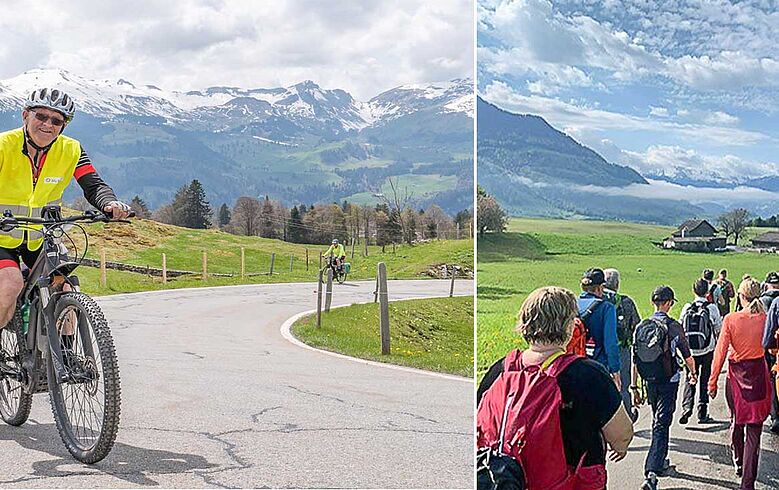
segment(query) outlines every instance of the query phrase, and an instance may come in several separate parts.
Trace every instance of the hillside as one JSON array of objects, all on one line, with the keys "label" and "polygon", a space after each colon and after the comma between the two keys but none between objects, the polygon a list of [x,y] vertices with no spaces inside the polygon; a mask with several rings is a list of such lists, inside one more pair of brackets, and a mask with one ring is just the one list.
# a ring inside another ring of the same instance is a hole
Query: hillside
[{"label": "hillside", "polygon": [[520,216],[563,217],[569,218],[586,217],[670,224],[695,214],[704,215],[706,210],[683,201],[637,197],[626,195],[614,195],[604,192],[603,188],[626,188],[630,186],[648,186],[648,182],[634,169],[609,163],[597,153],[554,128],[539,116],[509,113],[478,98],[478,144],[479,184],[498,199],[501,204],[510,214]]},{"label": "hillside", "polygon": [[[294,244],[272,239],[238,236],[215,230],[195,230],[163,224],[148,220],[136,219],[131,225],[119,224],[98,224],[85,226],[89,237],[88,258],[99,259],[100,251],[105,249],[108,261],[160,268],[163,252],[167,257],[167,268],[173,270],[202,271],[202,252],[207,251],[209,273],[235,274],[232,278],[210,278],[204,282],[199,275],[176,278],[163,286],[161,278],[109,270],[108,288],[100,288],[97,269],[84,266],[77,271],[85,290],[97,294],[106,294],[156,289],[254,283],[291,282],[312,282],[317,280],[320,252],[324,252],[328,246],[317,244]],[[411,246],[399,244],[394,251],[390,245],[383,254],[380,247],[370,246],[367,258],[362,255],[363,245],[356,247],[354,257],[351,257],[351,249],[347,249],[347,259],[352,265],[350,280],[375,279],[377,262],[386,262],[389,279],[412,278],[425,278],[429,267],[439,264],[457,264],[471,269],[473,265],[473,240],[439,240]],[[266,273],[270,270],[271,255],[275,254],[274,275],[254,275],[240,278],[241,247],[245,248],[245,270],[247,274]],[[76,228],[69,232],[73,238],[80,256],[84,248],[83,235]],[[66,239],[66,243],[72,254],[74,248]],[[305,263],[307,250],[309,259],[308,271]]]}]

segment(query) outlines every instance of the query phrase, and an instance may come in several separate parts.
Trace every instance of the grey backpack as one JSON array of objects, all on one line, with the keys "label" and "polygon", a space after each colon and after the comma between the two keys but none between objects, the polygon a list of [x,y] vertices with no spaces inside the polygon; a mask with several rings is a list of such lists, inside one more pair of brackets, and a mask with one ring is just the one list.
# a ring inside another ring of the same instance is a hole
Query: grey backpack
[{"label": "grey backpack", "polygon": [[656,382],[667,380],[671,376],[669,359],[670,355],[670,342],[667,324],[660,320],[655,318],[648,318],[639,323],[634,331],[633,354],[633,360],[639,373],[644,380]]}]

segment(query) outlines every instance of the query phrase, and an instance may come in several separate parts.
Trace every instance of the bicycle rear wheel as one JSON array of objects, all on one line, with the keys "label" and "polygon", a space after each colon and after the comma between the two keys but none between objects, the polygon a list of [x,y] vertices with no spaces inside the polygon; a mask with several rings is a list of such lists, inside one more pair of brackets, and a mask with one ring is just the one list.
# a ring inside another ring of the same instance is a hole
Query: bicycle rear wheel
[{"label": "bicycle rear wheel", "polygon": [[[11,374],[0,375],[0,416],[8,425],[20,426],[28,419],[31,409],[33,394],[24,392],[22,383]],[[18,304],[12,319],[5,328],[0,331],[0,358],[8,367],[18,370],[21,374],[22,368],[22,350],[20,346],[24,345],[23,323],[19,305]]]},{"label": "bicycle rear wheel", "polygon": [[[108,324],[95,301],[85,294],[72,292],[62,295],[57,301],[54,319],[59,335],[65,368],[65,380],[57,380],[50,351],[47,364],[51,405],[57,428],[63,442],[74,458],[85,463],[94,463],[103,459],[110,451],[114,443],[118,429],[120,414],[120,379],[114,345]],[[62,335],[74,332],[70,338]]]}]

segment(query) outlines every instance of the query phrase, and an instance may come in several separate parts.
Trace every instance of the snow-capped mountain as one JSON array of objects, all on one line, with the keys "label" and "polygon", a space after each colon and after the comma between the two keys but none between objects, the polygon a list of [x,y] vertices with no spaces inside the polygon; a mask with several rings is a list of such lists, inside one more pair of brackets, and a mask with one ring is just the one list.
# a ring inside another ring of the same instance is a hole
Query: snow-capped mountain
[{"label": "snow-capped mountain", "polygon": [[[186,92],[166,90],[132,80],[92,80],[63,70],[35,69],[0,82],[0,131],[19,125],[19,110],[31,90],[41,87],[59,88],[70,94],[76,102],[77,116],[66,132],[82,143],[103,177],[125,200],[139,194],[152,208],[168,202],[178,188],[196,178],[201,181],[212,204],[233,203],[239,196],[271,196],[289,203],[339,202],[345,199],[364,204],[389,177],[423,178],[425,190],[417,192],[415,206],[435,203],[453,213],[472,205],[473,162],[462,156],[473,154],[473,100],[472,81],[464,80],[404,86],[389,90],[367,101],[359,101],[342,89],[326,89],[309,80],[286,87],[258,88],[219,86]],[[81,193],[77,185],[69,188],[65,199],[73,199]]]},{"label": "snow-capped mountain", "polygon": [[163,118],[168,124],[213,131],[246,130],[254,125],[261,126],[270,121],[276,126],[281,118],[301,130],[316,133],[337,134],[359,130],[419,111],[437,108],[441,112],[461,112],[473,117],[472,81],[458,79],[448,82],[402,86],[383,93],[366,102],[356,101],[347,91],[325,89],[309,80],[284,88],[264,88],[212,87],[199,91],[180,92],[163,90],[153,85],[140,85],[123,79],[113,80],[91,80],[63,70],[51,69],[34,69],[12,78],[0,81],[0,110],[16,111],[31,89],[39,87],[59,88],[69,93],[77,103],[77,109],[101,119],[109,119],[124,116],[153,117]]}]

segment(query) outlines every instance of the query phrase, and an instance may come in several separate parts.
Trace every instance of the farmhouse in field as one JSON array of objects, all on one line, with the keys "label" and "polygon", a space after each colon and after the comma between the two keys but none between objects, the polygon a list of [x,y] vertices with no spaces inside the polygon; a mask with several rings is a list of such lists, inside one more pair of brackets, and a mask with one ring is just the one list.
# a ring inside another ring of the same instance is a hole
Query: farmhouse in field
[{"label": "farmhouse in field", "polygon": [[700,220],[696,219],[686,221],[680,225],[678,229],[669,237],[664,239],[662,243],[662,248],[698,252],[711,252],[726,247],[726,237],[717,236],[718,230],[711,225],[707,220]]},{"label": "farmhouse in field", "polygon": [[756,237],[751,240],[753,247],[762,249],[766,249],[774,251],[779,251],[779,232],[766,232]]}]

